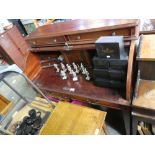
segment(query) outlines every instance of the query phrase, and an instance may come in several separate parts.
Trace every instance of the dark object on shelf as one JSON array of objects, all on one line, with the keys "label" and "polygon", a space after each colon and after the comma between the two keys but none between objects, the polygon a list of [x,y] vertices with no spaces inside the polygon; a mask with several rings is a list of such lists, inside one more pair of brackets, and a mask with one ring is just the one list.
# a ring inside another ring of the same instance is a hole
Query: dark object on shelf
[{"label": "dark object on shelf", "polygon": [[37,113],[35,109],[32,109],[28,112],[29,116],[26,116],[24,117],[22,122],[19,122],[19,123],[16,128],[16,135],[32,135],[37,134],[37,133],[41,127],[42,126],[42,122],[41,113],[39,110]]},{"label": "dark object on shelf", "polygon": [[94,81],[94,82],[97,86],[111,88],[125,88],[125,84],[123,83],[121,82],[123,81],[111,80],[100,78],[96,78]]},{"label": "dark object on shelf", "polygon": [[109,59],[97,57],[95,56],[93,59],[94,68],[103,69],[111,69],[122,70],[126,70],[127,68],[127,64],[128,64],[127,60],[112,59]]},{"label": "dark object on shelf", "polygon": [[127,53],[125,52],[124,45],[123,36],[107,36],[103,37],[99,37],[101,38],[97,39],[96,44],[96,48],[98,56],[103,58],[114,59],[120,59],[122,60],[127,59]]},{"label": "dark object on shelf", "polygon": [[108,36],[106,37],[101,37],[96,41],[96,45],[97,55],[99,56],[95,56],[93,59],[94,68],[93,71],[94,82],[97,86],[113,88],[125,88],[127,72],[128,58],[127,53],[124,48],[124,44],[123,37],[121,36]]},{"label": "dark object on shelf", "polygon": [[34,119],[36,118],[36,113],[35,109],[33,109],[29,111],[29,116]]}]

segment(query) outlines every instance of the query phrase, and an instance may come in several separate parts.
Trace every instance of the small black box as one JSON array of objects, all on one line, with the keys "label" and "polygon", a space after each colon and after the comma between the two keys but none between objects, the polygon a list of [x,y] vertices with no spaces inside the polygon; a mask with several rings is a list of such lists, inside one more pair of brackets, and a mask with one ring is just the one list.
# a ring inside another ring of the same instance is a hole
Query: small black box
[{"label": "small black box", "polygon": [[106,37],[101,37],[98,39],[97,40],[95,44],[96,44],[96,48],[98,56],[103,58],[114,59],[120,59],[122,60],[127,59],[127,53],[125,52],[124,43],[123,36],[104,36]]}]

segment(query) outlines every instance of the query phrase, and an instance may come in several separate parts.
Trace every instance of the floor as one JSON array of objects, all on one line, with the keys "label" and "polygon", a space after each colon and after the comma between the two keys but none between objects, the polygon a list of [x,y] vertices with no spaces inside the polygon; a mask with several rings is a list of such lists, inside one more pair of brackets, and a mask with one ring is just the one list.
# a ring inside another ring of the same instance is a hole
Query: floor
[{"label": "floor", "polygon": [[[121,111],[117,110],[113,110],[104,108],[100,106],[91,105],[93,106],[91,107],[97,109],[107,111],[107,115],[106,120],[107,131],[109,135],[121,135],[125,134],[124,124],[123,122],[123,118],[121,114]],[[13,75],[7,80],[9,80],[13,81],[11,78],[13,78],[16,79],[16,81],[14,79],[14,82],[13,84],[14,88],[19,88],[18,89],[18,91],[23,92],[25,92],[24,96],[28,96],[30,98],[35,96],[30,89],[30,91],[23,91],[23,89],[27,90],[29,89],[25,87],[25,83],[19,78],[22,78],[17,76],[16,78],[14,77],[17,75]],[[9,99],[14,101],[16,100],[14,99],[18,100],[18,96],[17,99],[16,99],[16,95],[9,91],[8,92],[8,89],[6,94],[6,86],[3,90],[2,88],[4,87],[0,87],[1,88],[0,91],[2,95],[4,92],[4,96],[9,97],[10,97]],[[18,85],[19,82],[17,82],[18,81],[20,81],[20,86],[22,85],[23,86],[24,84],[24,87],[19,87],[19,86],[17,87],[16,84]],[[13,98],[12,98],[12,94],[15,97]],[[9,92],[11,93],[11,95],[9,94],[7,93]]]},{"label": "floor", "polygon": [[106,124],[108,135],[125,135],[125,129],[122,115],[121,111],[117,110],[109,109],[98,106],[93,106],[91,107],[97,109],[107,111]]}]

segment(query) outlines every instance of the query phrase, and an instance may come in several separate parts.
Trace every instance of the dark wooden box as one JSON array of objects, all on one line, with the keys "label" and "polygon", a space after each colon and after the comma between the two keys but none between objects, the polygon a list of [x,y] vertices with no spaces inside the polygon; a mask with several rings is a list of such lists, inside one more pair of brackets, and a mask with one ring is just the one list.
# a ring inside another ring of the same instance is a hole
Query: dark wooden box
[{"label": "dark wooden box", "polygon": [[124,47],[124,43],[123,36],[106,36],[104,37],[100,37],[96,42],[96,48],[98,56],[103,58],[114,59],[127,59],[127,53],[125,51]]}]

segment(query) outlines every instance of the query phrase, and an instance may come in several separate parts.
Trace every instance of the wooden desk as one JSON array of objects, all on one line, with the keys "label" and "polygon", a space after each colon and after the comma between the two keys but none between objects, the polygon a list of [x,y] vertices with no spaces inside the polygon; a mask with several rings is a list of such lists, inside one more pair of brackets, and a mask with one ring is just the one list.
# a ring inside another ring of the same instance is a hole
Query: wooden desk
[{"label": "wooden desk", "polygon": [[[95,41],[101,36],[113,35],[124,36],[125,49],[126,49],[129,56],[128,63],[128,68],[126,82],[126,90],[116,90],[104,88],[100,88],[96,86],[91,82],[88,82],[80,78],[79,82],[74,83],[71,79],[64,81],[58,78],[53,73],[50,69],[42,70],[35,79],[35,83],[43,90],[58,94],[69,98],[78,99],[82,100],[86,102],[97,104],[107,107],[121,110],[123,114],[126,131],[127,134],[130,134],[130,108],[131,98],[133,90],[134,65],[135,51],[135,41],[138,37],[139,33],[139,20],[124,20],[104,19],[99,20],[73,20],[68,22],[49,25],[44,26],[40,27],[30,34],[25,38],[27,42],[30,46],[29,50],[36,54],[42,60],[48,60],[48,57],[52,57],[52,55],[56,57],[61,54],[64,58],[65,63],[69,64],[73,62],[77,62],[78,63],[83,62],[91,71],[92,67],[92,56],[95,52]],[[62,88],[65,87],[75,87],[76,91],[72,93],[73,92],[64,91]]]},{"label": "wooden desk", "polygon": [[[43,26],[40,27],[30,34],[25,38],[26,42],[25,43],[23,37],[15,35],[17,32],[16,28],[14,28],[5,33],[11,39],[7,39],[1,38],[0,42],[3,46],[3,53],[7,53],[17,65],[18,62],[21,68],[22,68],[29,78],[34,80],[42,89],[56,93],[58,93],[63,96],[67,96],[71,98],[75,98],[83,100],[86,102],[98,104],[107,107],[121,110],[124,116],[124,121],[127,134],[130,134],[130,114],[131,110],[130,108],[131,100],[133,92],[134,66],[134,59],[136,54],[135,49],[136,46],[135,41],[138,37],[139,33],[139,20],[131,19],[132,20],[108,19],[102,19],[100,20],[74,20],[67,22]],[[76,62],[78,63],[83,62],[91,71],[92,67],[92,55],[96,53],[95,46],[95,40],[101,36],[108,36],[106,35],[112,36],[113,35],[124,36],[124,40],[125,48],[128,54],[128,65],[126,81],[126,89],[121,91],[117,90],[110,89],[104,88],[100,88],[96,86],[91,82],[84,81],[80,78],[80,83],[73,83],[72,80],[62,81],[51,76],[52,71],[48,70],[43,70],[40,61],[43,60],[49,60],[49,58],[57,58],[61,54],[64,58],[64,63],[69,63]],[[78,92],[70,93],[72,92],[63,91],[61,85],[66,86],[65,82],[70,87],[75,87]],[[10,41],[12,46],[8,48],[9,47],[4,46],[9,43]],[[23,59],[24,61],[20,62],[18,61]],[[12,53],[16,52],[16,56]],[[15,48],[14,52],[11,51]],[[27,42],[29,46],[25,44]],[[86,91],[91,90],[88,92]]]},{"label": "wooden desk", "polygon": [[67,103],[59,103],[53,111],[51,115],[44,126],[42,128],[40,132],[41,135],[91,135],[106,134],[101,131],[104,129],[102,129],[106,115],[106,112],[101,111],[85,107],[77,105],[75,105]]}]

